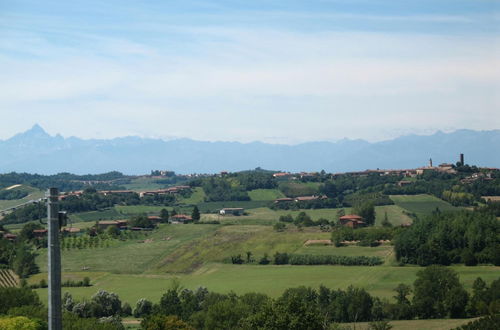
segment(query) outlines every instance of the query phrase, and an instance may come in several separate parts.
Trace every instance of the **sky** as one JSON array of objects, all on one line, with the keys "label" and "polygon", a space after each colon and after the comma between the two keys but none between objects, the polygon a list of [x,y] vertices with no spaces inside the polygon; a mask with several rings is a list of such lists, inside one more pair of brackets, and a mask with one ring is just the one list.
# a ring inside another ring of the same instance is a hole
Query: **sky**
[{"label": "sky", "polygon": [[127,0],[73,1],[0,0],[0,139],[6,139],[39,123],[48,133],[85,138],[109,138],[132,135],[163,139],[186,138],[208,141],[258,141],[289,144],[311,141],[334,141],[344,138],[378,141],[408,134],[430,134],[438,130],[449,131],[460,129],[490,130],[500,128],[500,0],[259,0],[249,1],[231,0],[133,1]]}]

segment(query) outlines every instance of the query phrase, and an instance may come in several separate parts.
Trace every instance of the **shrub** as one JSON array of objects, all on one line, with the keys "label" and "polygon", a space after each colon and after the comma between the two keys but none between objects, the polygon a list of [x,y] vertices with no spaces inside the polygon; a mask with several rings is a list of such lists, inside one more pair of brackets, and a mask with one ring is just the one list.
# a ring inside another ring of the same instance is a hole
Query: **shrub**
[{"label": "shrub", "polygon": [[152,303],[148,300],[144,298],[141,299],[136,302],[136,307],[133,312],[133,316],[136,317],[143,317],[151,314],[152,309],[153,307]]}]

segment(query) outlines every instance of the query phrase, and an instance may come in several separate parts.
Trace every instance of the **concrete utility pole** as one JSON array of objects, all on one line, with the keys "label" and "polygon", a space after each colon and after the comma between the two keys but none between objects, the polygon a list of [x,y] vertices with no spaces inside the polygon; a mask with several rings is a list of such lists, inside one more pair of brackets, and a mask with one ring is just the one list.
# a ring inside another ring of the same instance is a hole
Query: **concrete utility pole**
[{"label": "concrete utility pole", "polygon": [[59,193],[57,188],[49,188],[46,195],[47,199],[48,229],[48,276],[49,280],[48,287],[48,301],[49,305],[48,312],[49,330],[62,330],[62,315],[61,292],[61,261],[59,237],[60,228],[59,201],[58,199]]}]

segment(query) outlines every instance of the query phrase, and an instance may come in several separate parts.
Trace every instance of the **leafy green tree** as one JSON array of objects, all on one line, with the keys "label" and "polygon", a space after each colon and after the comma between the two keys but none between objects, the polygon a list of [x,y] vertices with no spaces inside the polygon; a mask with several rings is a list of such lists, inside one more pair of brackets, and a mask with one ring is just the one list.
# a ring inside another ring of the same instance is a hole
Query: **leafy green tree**
[{"label": "leafy green tree", "polygon": [[373,203],[369,202],[364,202],[366,203],[359,204],[354,207],[354,213],[362,217],[366,224],[369,225],[373,225],[375,222],[375,208]]},{"label": "leafy green tree", "polygon": [[162,210],[161,208],[160,214],[161,222],[164,223],[168,223],[169,217],[169,213],[167,209],[163,208]]},{"label": "leafy green tree", "polygon": [[273,225],[273,229],[278,232],[281,232],[285,230],[286,229],[286,225],[282,222],[278,222]]},{"label": "leafy green tree", "polygon": [[121,315],[125,317],[133,315],[132,314],[132,307],[127,303],[123,303],[122,307],[121,308]]},{"label": "leafy green tree", "polygon": [[246,254],[246,262],[249,263],[253,262],[252,255],[253,255],[251,251],[247,251]]},{"label": "leafy green tree", "polygon": [[38,273],[39,269],[35,261],[36,254],[31,251],[30,246],[21,243],[17,247],[15,251],[15,256],[12,265],[13,270],[21,277],[24,278],[32,274]]},{"label": "leafy green tree", "polygon": [[134,317],[138,318],[139,317],[143,317],[151,314],[153,307],[153,306],[152,302],[144,298],[142,298],[137,301],[136,306],[133,312]]},{"label": "leafy green tree", "polygon": [[114,238],[119,237],[121,233],[120,229],[119,229],[115,226],[109,226],[107,230],[107,234]]},{"label": "leafy green tree", "polygon": [[237,300],[230,299],[226,299],[210,306],[207,310],[205,320],[205,329],[236,329],[241,319],[245,318],[249,313],[249,307]]},{"label": "leafy green tree", "polygon": [[384,216],[384,218],[381,224],[382,224],[383,227],[392,227],[392,223],[390,223],[388,218],[387,211],[385,211]]},{"label": "leafy green tree", "polygon": [[459,281],[457,273],[452,269],[439,266],[430,266],[417,272],[417,278],[414,283],[414,290],[413,305],[416,313],[419,318],[444,318],[444,317],[465,315],[465,309],[467,305],[468,295]]},{"label": "leafy green tree", "polygon": [[110,293],[104,290],[100,290],[91,297],[91,301],[96,307],[93,313],[95,317],[106,317],[110,316],[119,315],[121,311],[121,302],[118,296],[114,293]]},{"label": "leafy green tree", "polygon": [[196,222],[200,220],[200,212],[197,206],[194,206],[191,216],[193,220],[194,221]]},{"label": "leafy green tree", "polygon": [[270,261],[269,257],[267,253],[265,253],[263,257],[259,260],[259,264],[264,265],[266,265],[270,263]]},{"label": "leafy green tree", "polygon": [[144,318],[141,322],[141,329],[148,330],[195,330],[190,325],[180,319],[176,316],[172,315],[167,316],[165,315],[152,315]]},{"label": "leafy green tree", "polygon": [[0,317],[0,329],[7,330],[17,330],[21,329],[26,330],[42,330],[43,328],[41,323],[35,320],[33,320],[23,316],[17,316],[15,317]]},{"label": "leafy green tree", "polygon": [[179,298],[177,289],[173,288],[168,290],[167,291],[167,292],[163,294],[160,300],[160,304],[159,305],[161,313],[165,315],[175,315],[180,316],[182,312],[182,310],[180,304],[180,300]]},{"label": "leafy green tree", "polygon": [[19,307],[28,305],[35,306],[41,306],[40,300],[36,292],[26,287],[20,288],[9,287],[5,288],[0,286],[0,315],[6,314],[8,310],[15,307]]}]

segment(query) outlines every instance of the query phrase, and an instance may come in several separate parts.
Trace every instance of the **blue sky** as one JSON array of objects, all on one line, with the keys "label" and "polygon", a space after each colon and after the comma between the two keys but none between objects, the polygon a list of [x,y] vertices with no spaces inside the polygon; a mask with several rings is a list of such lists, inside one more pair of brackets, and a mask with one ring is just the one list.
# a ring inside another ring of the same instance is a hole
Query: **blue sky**
[{"label": "blue sky", "polygon": [[188,137],[200,140],[255,141],[286,143],[320,140],[334,141],[346,137],[376,141],[411,133],[426,134],[439,130],[500,128],[500,0],[429,0],[409,1],[402,0],[246,1],[49,1],[0,0],[0,139],[5,139],[38,123],[51,133],[88,138],[107,138],[129,135],[166,138]]}]

